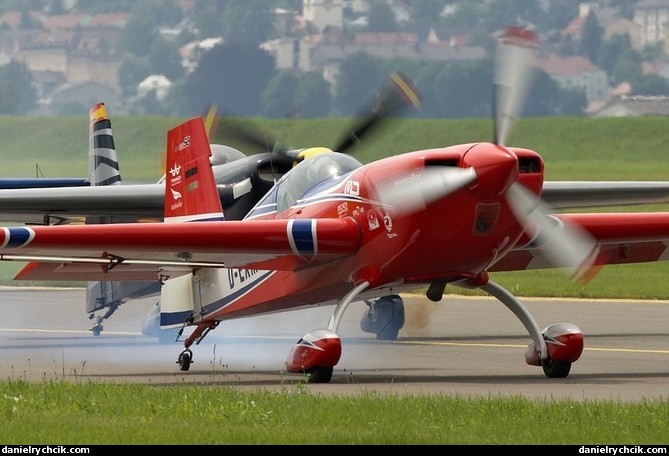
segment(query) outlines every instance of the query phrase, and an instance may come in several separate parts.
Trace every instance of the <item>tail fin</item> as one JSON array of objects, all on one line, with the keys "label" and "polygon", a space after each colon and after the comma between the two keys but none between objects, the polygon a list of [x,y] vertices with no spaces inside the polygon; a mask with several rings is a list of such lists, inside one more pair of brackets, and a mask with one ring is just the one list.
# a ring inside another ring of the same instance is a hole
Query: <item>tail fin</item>
[{"label": "tail fin", "polygon": [[106,109],[104,103],[97,103],[90,109],[89,114],[90,127],[89,132],[89,173],[88,177],[91,185],[115,185],[121,183],[121,176],[112,133],[111,122],[107,116]]},{"label": "tail fin", "polygon": [[167,141],[165,197],[165,222],[201,221],[206,220],[223,220],[223,212],[210,160],[211,149],[202,117],[196,117],[168,131]]}]

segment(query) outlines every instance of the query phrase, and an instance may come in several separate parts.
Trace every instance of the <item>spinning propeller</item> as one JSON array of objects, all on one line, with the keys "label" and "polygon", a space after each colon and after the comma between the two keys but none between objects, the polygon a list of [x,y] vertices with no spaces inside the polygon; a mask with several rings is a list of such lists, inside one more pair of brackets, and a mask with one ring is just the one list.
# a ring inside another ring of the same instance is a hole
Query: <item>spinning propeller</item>
[{"label": "spinning propeller", "polygon": [[[418,110],[421,105],[421,96],[407,76],[400,72],[393,72],[388,79],[387,83],[378,91],[372,107],[368,107],[358,116],[361,120],[346,134],[332,150],[337,152],[346,153],[357,144],[361,143],[362,139],[389,117],[402,109]],[[303,149],[290,149],[265,133],[261,134],[249,128],[240,125],[236,125],[226,130],[226,135],[247,143],[264,152],[270,152],[288,156],[298,161],[305,158],[301,153]]]},{"label": "spinning propeller", "polygon": [[391,182],[377,184],[377,193],[381,202],[395,207],[397,211],[406,214],[422,210],[426,205],[468,185],[471,192],[483,199],[493,198],[504,195],[520,225],[525,227],[532,245],[546,247],[542,250],[547,261],[557,268],[577,268],[573,276],[580,279],[596,256],[595,244],[589,234],[577,227],[567,225],[558,219],[549,215],[550,209],[539,197],[517,181],[519,170],[519,157],[505,145],[512,131],[513,124],[520,114],[530,85],[532,54],[537,46],[538,36],[533,32],[515,27],[506,27],[500,36],[495,64],[494,89],[495,131],[494,148],[478,145],[473,147],[464,154],[461,167],[427,167],[420,178],[409,184],[396,189]]},{"label": "spinning propeller", "polygon": [[[574,279],[581,276],[596,256],[595,243],[589,234],[577,227],[566,225],[553,217],[549,216],[550,208],[535,194],[519,183],[514,181],[504,194],[520,224],[526,227],[534,245],[544,245],[550,248],[545,251],[547,260],[554,266],[560,268],[577,268],[573,275]],[[507,27],[500,38],[496,60],[494,87],[495,95],[495,143],[501,148],[514,155],[512,151],[506,149],[505,144],[510,134],[513,123],[519,116],[525,101],[530,82],[532,54],[537,45],[538,36],[533,32],[515,27]]]}]

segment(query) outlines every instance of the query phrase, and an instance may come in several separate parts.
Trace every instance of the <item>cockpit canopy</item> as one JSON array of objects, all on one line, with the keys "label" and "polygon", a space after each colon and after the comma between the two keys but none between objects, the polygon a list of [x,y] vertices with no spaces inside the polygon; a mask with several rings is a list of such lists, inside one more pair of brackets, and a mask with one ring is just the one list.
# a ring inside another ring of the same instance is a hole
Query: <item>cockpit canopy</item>
[{"label": "cockpit canopy", "polygon": [[273,189],[256,206],[248,216],[258,215],[271,207],[275,207],[277,213],[280,213],[294,205],[297,200],[311,193],[318,192],[337,184],[341,178],[362,165],[359,161],[349,155],[328,150],[324,150],[314,155],[304,155],[307,157],[282,177]]},{"label": "cockpit canopy", "polygon": [[362,164],[352,157],[346,154],[327,151],[309,157],[297,164],[285,177],[279,184],[277,192],[277,214],[293,205],[297,200],[303,196],[311,189],[321,182],[330,182],[362,166]]}]

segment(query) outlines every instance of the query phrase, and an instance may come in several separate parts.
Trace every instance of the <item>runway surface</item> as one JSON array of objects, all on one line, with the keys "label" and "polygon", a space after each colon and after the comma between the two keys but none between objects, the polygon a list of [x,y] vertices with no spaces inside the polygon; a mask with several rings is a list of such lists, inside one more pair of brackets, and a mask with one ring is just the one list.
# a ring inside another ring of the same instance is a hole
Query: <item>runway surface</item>
[{"label": "runway surface", "polygon": [[85,312],[85,290],[0,288],[0,377],[4,379],[89,381],[122,383],[135,382],[159,385],[178,384],[216,384],[250,389],[265,388],[279,389],[306,388],[314,394],[355,394],[374,391],[383,393],[504,396],[519,395],[536,398],[637,400],[669,397],[669,301],[586,301],[543,299],[521,299],[542,328],[557,322],[574,322],[584,333],[585,351],[565,379],[547,379],[540,367],[526,365],[523,352],[531,340],[521,323],[505,306],[492,298],[471,298],[449,295],[437,304],[418,296],[405,297],[406,323],[397,341],[378,341],[360,330],[359,321],[365,305],[353,302],[344,315],[339,331],[344,351],[329,384],[306,384],[303,376],[285,373],[283,364],[291,348],[306,332],[326,326],[333,307],[321,307],[223,322],[198,345],[193,347],[194,361],[189,372],[181,372],[175,361],[182,349],[181,343],[164,344],[140,334],[141,321],[158,299],[144,299],[124,304],[105,324],[101,336],[93,336],[89,329],[93,323]]}]

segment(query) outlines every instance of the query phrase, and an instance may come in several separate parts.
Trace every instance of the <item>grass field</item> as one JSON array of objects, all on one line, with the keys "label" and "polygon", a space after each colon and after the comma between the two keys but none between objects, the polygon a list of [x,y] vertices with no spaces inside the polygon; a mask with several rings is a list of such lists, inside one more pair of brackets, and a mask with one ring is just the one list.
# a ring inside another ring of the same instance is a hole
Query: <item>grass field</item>
[{"label": "grass field", "polygon": [[[669,403],[665,398],[624,404],[613,401],[538,401],[521,398],[428,396],[383,396],[372,393],[348,397],[319,397],[299,387],[278,392],[246,392],[227,387],[186,385],[175,387],[58,382],[29,382],[13,379],[0,382],[0,441],[4,444],[534,444],[638,444],[669,445]],[[509,144],[532,148],[544,156],[548,180],[667,180],[669,173],[669,118],[596,119],[560,118],[556,119],[525,119],[519,122]],[[45,119],[25,118],[1,118],[0,177],[33,177],[40,171],[46,177],[81,177],[87,175],[88,119],[84,116]],[[584,288],[570,283],[558,270],[495,274],[492,278],[519,296],[669,299],[669,289],[666,285],[669,263],[609,266]],[[492,122],[485,119],[464,120],[408,119],[380,130],[353,153],[363,162],[420,148],[439,147],[456,143],[492,140]],[[160,161],[167,130],[185,119],[117,117],[110,113],[124,181],[153,182],[161,176]],[[245,118],[246,123],[291,146],[335,145],[353,121],[346,119],[270,120]],[[249,152],[249,145],[226,140],[226,132],[242,119],[223,121],[215,140]],[[9,284],[21,263],[0,263],[0,284]],[[456,289],[452,293],[475,294],[479,292]]]},{"label": "grass field", "polygon": [[87,383],[0,381],[0,415],[4,424],[0,427],[0,442],[13,445],[44,444],[102,445],[133,444],[168,445],[261,444],[300,445],[304,444],[337,445],[369,444],[380,445],[547,445],[669,445],[669,401],[661,400],[622,403],[612,401],[533,400],[517,397],[468,397],[445,395],[401,395],[370,392],[352,396],[316,396],[299,386],[277,391],[260,390],[249,392],[230,387],[189,385],[162,387],[131,384],[122,385]]}]

